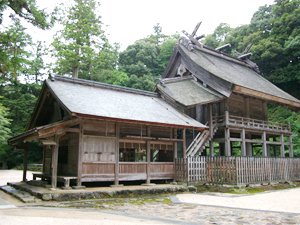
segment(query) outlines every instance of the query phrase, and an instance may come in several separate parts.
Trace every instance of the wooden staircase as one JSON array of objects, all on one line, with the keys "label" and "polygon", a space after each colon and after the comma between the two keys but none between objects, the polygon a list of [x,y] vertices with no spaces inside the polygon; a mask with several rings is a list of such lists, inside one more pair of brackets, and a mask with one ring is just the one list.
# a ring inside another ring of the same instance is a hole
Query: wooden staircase
[{"label": "wooden staircase", "polygon": [[217,123],[215,120],[213,123],[213,128],[212,126],[213,132],[211,137],[210,134],[210,130],[204,130],[203,132],[199,132],[197,136],[195,137],[193,141],[189,146],[186,151],[186,155],[188,156],[192,156],[199,155],[202,153],[206,146],[212,138],[217,131],[218,129]]}]

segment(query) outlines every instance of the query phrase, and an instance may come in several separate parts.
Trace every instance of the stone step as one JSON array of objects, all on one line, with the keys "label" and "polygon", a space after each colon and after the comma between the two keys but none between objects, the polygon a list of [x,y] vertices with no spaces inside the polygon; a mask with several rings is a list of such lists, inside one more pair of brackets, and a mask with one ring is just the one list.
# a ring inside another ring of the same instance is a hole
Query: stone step
[{"label": "stone step", "polygon": [[36,198],[27,192],[16,189],[13,187],[6,185],[5,186],[1,186],[0,189],[6,193],[11,195],[23,202],[26,203],[33,203],[40,202],[41,200]]}]

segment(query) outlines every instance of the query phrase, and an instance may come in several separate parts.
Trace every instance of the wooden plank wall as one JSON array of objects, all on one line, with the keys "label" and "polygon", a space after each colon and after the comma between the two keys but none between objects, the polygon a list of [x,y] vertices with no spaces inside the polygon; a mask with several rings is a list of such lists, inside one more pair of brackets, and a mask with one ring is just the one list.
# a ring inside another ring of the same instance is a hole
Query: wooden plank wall
[{"label": "wooden plank wall", "polygon": [[235,185],[240,184],[244,185],[258,183],[264,183],[279,182],[291,180],[293,181],[300,180],[300,158],[270,158],[262,157],[264,158],[252,157],[200,157],[179,158],[175,159],[175,171],[176,181],[189,182],[195,183],[200,182],[208,182],[218,184],[231,184]]},{"label": "wooden plank wall", "polygon": [[68,146],[67,149],[68,153],[67,154],[68,157],[67,164],[60,164],[58,173],[60,174],[67,175],[76,175],[77,173],[78,152],[79,140],[79,134],[77,133],[67,133],[60,142],[60,146]]},{"label": "wooden plank wall", "polygon": [[[249,117],[254,119],[265,120],[267,118],[265,106],[263,101],[258,99],[252,98],[247,98],[247,102],[245,97],[243,96],[238,94],[232,93],[230,97],[227,100],[227,107],[228,105],[229,114],[233,116],[245,117]],[[220,112],[219,116],[224,114],[225,113]],[[246,110],[250,110],[247,113]],[[245,104],[250,104],[246,106],[245,105]]]}]

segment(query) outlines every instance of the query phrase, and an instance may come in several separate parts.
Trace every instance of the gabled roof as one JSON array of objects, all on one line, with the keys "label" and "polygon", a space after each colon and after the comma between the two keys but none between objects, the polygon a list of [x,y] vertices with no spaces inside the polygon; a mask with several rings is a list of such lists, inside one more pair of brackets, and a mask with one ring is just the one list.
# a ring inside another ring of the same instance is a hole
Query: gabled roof
[{"label": "gabled roof", "polygon": [[257,73],[246,63],[242,60],[236,59],[221,52],[210,49],[204,46],[201,48],[195,45],[192,51],[191,51],[181,44],[177,44],[174,49],[174,51],[170,61],[164,73],[162,78],[170,78],[177,75],[177,70],[180,65],[183,66],[195,76],[202,81],[223,95],[229,97],[232,92],[248,95],[259,98],[292,106],[293,107],[300,108],[300,101],[277,87]]},{"label": "gabled roof", "polygon": [[122,87],[113,85],[104,84],[96,82],[78,79],[56,76],[54,81],[46,80],[46,86],[49,88],[63,108],[70,112],[73,117],[89,117],[115,120],[119,121],[163,125],[174,127],[178,127],[194,129],[206,129],[207,127],[195,120],[178,111],[161,99],[157,93]]},{"label": "gabled roof", "polygon": [[210,90],[202,85],[198,82],[193,79],[192,75],[187,77],[181,77],[162,80],[156,87],[165,95],[169,96],[170,98],[174,100],[178,103],[183,105],[186,107],[191,107],[196,105],[200,105],[209,103],[219,101],[224,98],[224,96],[214,91]]}]

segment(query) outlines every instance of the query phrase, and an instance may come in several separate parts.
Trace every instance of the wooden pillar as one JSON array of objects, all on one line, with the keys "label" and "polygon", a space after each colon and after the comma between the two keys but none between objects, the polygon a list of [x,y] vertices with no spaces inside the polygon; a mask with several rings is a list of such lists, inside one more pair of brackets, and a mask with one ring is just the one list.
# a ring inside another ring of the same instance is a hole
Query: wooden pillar
[{"label": "wooden pillar", "polygon": [[27,174],[27,168],[28,156],[28,152],[29,148],[28,150],[29,143],[27,141],[24,148],[23,164],[23,181],[26,182],[27,180],[26,176]]},{"label": "wooden pillar", "polygon": [[284,136],[282,133],[280,136],[280,143],[281,143],[280,147],[281,157],[285,157],[285,153],[284,140]]},{"label": "wooden pillar", "polygon": [[[253,154],[252,143],[248,142],[246,142],[246,156],[253,156]],[[245,135],[246,139],[252,140],[250,139],[252,139],[251,134],[247,134]]]},{"label": "wooden pillar", "polygon": [[263,157],[267,157],[267,151],[266,136],[266,132],[264,131],[262,135],[262,140],[263,142],[262,147],[262,151]]},{"label": "wooden pillar", "polygon": [[225,142],[225,156],[231,156],[231,151],[230,136],[230,129],[227,127],[226,127],[224,132]]},{"label": "wooden pillar", "polygon": [[184,158],[188,157],[186,155],[186,130],[184,127],[183,132],[183,158]]},{"label": "wooden pillar", "polygon": [[151,164],[150,166],[151,158],[150,160],[151,156],[150,158],[151,152],[150,145],[150,141],[147,141],[147,150],[146,148],[147,154],[147,177],[146,184],[150,184],[150,174],[151,170],[150,172],[150,168]]},{"label": "wooden pillar", "polygon": [[211,157],[214,156],[214,148],[212,139],[209,143],[210,154],[209,154]]},{"label": "wooden pillar", "polygon": [[120,128],[120,124],[116,122],[115,129],[116,134],[115,147],[115,161],[116,159],[115,164],[115,180],[114,185],[119,185],[119,138]]},{"label": "wooden pillar", "polygon": [[57,186],[57,174],[58,158],[59,141],[59,136],[57,135],[55,135],[54,140],[56,144],[52,146],[52,173],[51,186],[52,188],[56,188]]},{"label": "wooden pillar", "polygon": [[225,126],[227,127],[229,123],[229,112],[227,111],[225,111]]},{"label": "wooden pillar", "polygon": [[[173,159],[174,157],[174,161],[175,163],[175,159],[177,158],[177,142],[174,142],[173,145],[174,155]],[[177,129],[174,129],[174,139],[177,139]]]},{"label": "wooden pillar", "polygon": [[209,128],[210,136],[212,139],[213,133],[213,113],[212,104],[209,104]]},{"label": "wooden pillar", "polygon": [[292,139],[292,135],[290,135],[289,138],[289,157],[293,157],[293,150]]},{"label": "wooden pillar", "polygon": [[241,134],[241,140],[242,138],[241,147],[241,156],[245,157],[246,155],[246,149],[245,134],[245,129],[242,129]]},{"label": "wooden pillar", "polygon": [[78,126],[80,126],[79,139],[78,152],[78,156],[77,173],[77,186],[81,186],[82,184],[82,166],[83,150],[83,125],[82,123]]}]

